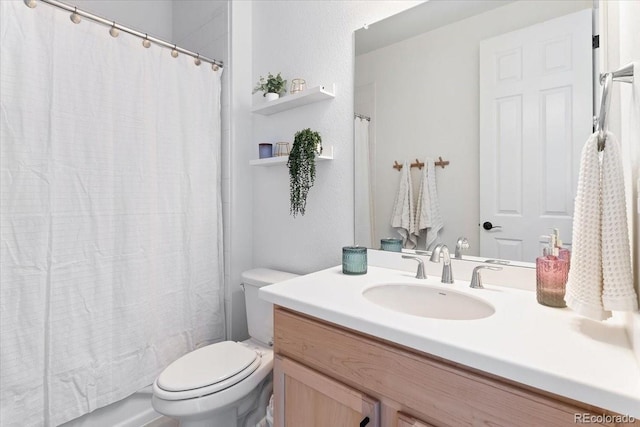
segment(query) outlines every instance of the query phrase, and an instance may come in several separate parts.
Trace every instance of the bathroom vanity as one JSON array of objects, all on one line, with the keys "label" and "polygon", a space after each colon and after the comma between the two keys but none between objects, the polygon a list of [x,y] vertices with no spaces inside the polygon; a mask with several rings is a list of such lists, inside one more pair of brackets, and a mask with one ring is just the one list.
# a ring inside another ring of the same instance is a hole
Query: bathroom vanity
[{"label": "bathroom vanity", "polygon": [[[371,418],[370,426],[437,426],[490,425],[513,426],[518,419],[520,425],[543,426],[568,425],[574,424],[574,415],[583,413],[602,414],[602,410],[576,401],[544,392],[435,357],[349,330],[281,308],[275,308],[275,390],[277,398],[276,425],[303,426],[356,426],[366,417]],[[379,423],[376,423],[376,405],[379,406]]]},{"label": "bathroom vanity", "polygon": [[[640,418],[640,370],[621,327],[590,322],[580,318],[567,309],[553,309],[537,305],[534,292],[488,285],[482,290],[468,289],[468,282],[458,280],[452,285],[443,285],[434,277],[420,281],[405,271],[370,266],[368,275],[346,277],[337,267],[261,289],[261,297],[274,303],[275,346],[274,387],[276,397],[275,416],[277,426],[394,426],[525,425],[537,426],[574,425],[581,421],[597,425],[640,425],[616,423],[618,414]],[[376,304],[363,297],[364,292],[379,285],[405,287],[409,285],[437,289],[446,300],[448,293],[477,298],[494,307],[495,314],[472,320],[437,319],[411,315]]]}]

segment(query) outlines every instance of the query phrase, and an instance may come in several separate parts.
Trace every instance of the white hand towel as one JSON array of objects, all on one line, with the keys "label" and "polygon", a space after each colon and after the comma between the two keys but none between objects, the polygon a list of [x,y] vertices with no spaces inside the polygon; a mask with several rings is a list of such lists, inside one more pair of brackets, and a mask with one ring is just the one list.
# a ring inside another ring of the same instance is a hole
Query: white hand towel
[{"label": "white hand towel", "polygon": [[602,299],[605,310],[628,311],[637,311],[637,298],[633,284],[633,277],[627,217],[623,169],[619,143],[612,133],[607,132],[607,136],[602,165],[602,201],[603,205],[602,230],[603,293]]},{"label": "white hand towel", "polygon": [[422,230],[427,230],[425,249],[430,249],[434,244],[439,243],[439,232],[443,227],[443,220],[440,212],[440,208],[436,185],[435,168],[434,160],[430,158],[424,160],[425,166],[422,171],[421,181],[416,210],[416,224],[415,228],[416,236],[420,235]]},{"label": "white hand towel", "polygon": [[573,232],[573,250],[565,300],[568,306],[580,314],[596,320],[603,320],[611,317],[611,310],[637,310],[637,299],[633,285],[622,168],[619,145],[614,135],[608,132],[601,167],[597,147],[597,133],[592,135],[583,148],[577,194],[575,202]]},{"label": "white hand towel", "polygon": [[584,316],[598,320],[603,320],[611,316],[610,312],[605,312],[601,299],[602,293],[602,274],[601,227],[602,203],[600,191],[600,168],[597,147],[597,134],[593,134],[583,148],[581,158],[577,191],[574,208],[571,264],[565,297],[565,301],[570,308]]},{"label": "white hand towel", "polygon": [[403,247],[411,249],[416,248],[417,239],[415,236],[415,228],[413,198],[413,193],[409,163],[405,161],[401,170],[401,174],[398,191],[394,204],[391,221],[391,226],[397,229],[398,233],[402,236],[403,242]]}]

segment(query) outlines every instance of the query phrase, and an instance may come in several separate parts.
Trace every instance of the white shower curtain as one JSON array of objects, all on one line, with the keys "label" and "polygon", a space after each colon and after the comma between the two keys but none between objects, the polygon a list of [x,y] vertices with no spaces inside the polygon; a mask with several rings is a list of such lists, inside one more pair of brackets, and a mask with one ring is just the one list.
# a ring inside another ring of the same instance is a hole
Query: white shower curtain
[{"label": "white shower curtain", "polygon": [[123,398],[150,383],[167,364],[196,346],[224,339],[220,170],[220,74],[207,65],[195,66],[192,58],[182,55],[175,59],[157,45],[145,50],[139,39],[124,33],[112,39],[106,27],[85,21],[76,26],[69,21],[69,14],[41,3],[31,10],[21,1],[0,1],[0,154],[1,226],[0,395],[2,427],[56,425]]},{"label": "white shower curtain", "polygon": [[355,244],[370,247],[377,247],[373,241],[374,237],[374,221],[373,192],[370,154],[371,156],[369,133],[369,121],[355,116],[354,125],[355,153],[355,217],[356,222],[355,233]]}]

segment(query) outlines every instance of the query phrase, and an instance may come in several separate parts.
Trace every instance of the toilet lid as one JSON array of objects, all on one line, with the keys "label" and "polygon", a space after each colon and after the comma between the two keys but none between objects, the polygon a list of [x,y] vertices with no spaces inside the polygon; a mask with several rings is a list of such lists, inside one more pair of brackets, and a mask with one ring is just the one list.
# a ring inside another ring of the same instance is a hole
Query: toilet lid
[{"label": "toilet lid", "polygon": [[178,392],[196,389],[222,382],[241,373],[254,365],[258,356],[256,351],[238,343],[229,341],[213,344],[188,353],[172,363],[163,371],[157,379],[156,383],[161,389],[172,392]]}]

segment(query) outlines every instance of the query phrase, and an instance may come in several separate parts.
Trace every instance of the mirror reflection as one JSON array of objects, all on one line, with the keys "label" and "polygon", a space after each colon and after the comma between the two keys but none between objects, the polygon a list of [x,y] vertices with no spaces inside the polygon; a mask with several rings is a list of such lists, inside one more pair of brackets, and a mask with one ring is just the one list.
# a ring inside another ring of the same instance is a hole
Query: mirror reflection
[{"label": "mirror reflection", "polygon": [[355,32],[355,44],[355,124],[356,216],[356,244],[379,249],[381,238],[401,238],[405,249],[429,250],[437,243],[447,244],[452,252],[460,236],[468,239],[467,255],[532,262],[541,254],[545,239],[557,227],[566,247],[570,247],[573,207],[581,148],[592,131],[593,103],[592,19],[594,2],[590,0],[546,1],[448,1],[432,0]]}]

